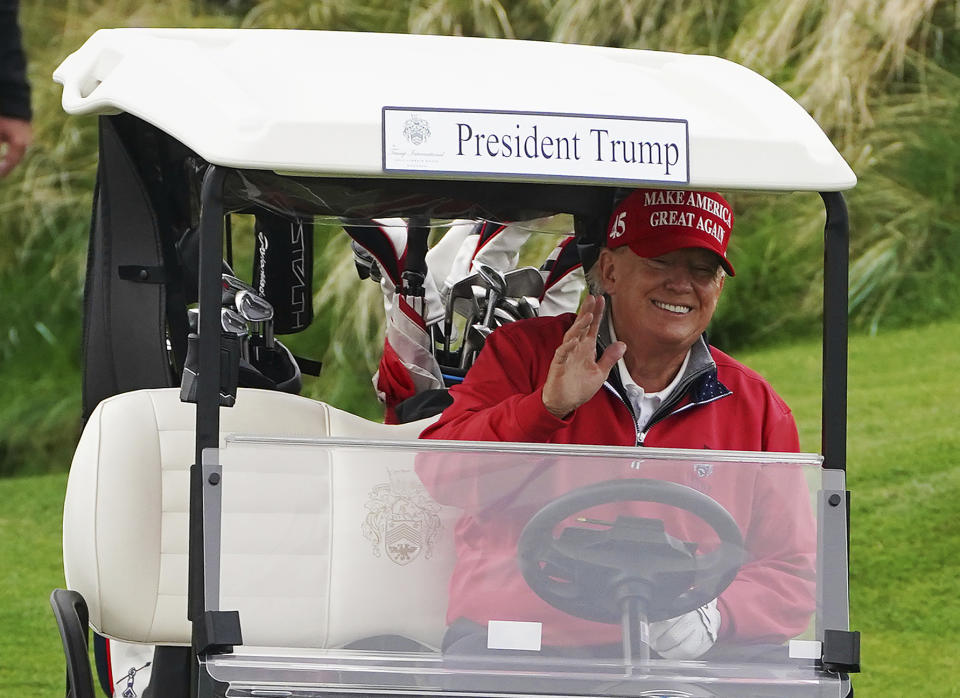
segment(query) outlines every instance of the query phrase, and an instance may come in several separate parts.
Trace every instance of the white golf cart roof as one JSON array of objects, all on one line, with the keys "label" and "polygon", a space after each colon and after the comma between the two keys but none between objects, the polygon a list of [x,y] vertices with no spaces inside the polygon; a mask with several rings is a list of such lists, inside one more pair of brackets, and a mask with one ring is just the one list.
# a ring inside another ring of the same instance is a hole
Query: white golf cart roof
[{"label": "white golf cart roof", "polygon": [[784,91],[750,70],[720,58],[649,51],[479,38],[278,30],[111,29],[97,32],[56,70],[53,78],[64,86],[63,107],[72,114],[129,113],[157,126],[213,164],[294,174],[433,179],[514,179],[519,181],[635,185],[649,183],[691,188],[838,191],[855,186],[856,176],[813,119]]}]

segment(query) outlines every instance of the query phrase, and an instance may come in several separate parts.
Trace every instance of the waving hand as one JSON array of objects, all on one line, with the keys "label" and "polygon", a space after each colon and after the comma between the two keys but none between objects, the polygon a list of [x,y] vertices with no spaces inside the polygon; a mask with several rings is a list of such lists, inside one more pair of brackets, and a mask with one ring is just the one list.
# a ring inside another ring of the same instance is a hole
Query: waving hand
[{"label": "waving hand", "polygon": [[600,389],[611,369],[624,354],[627,346],[622,342],[616,342],[607,348],[598,360],[596,356],[596,343],[600,324],[603,314],[604,300],[602,296],[587,296],[574,322],[565,334],[562,342],[555,352],[542,393],[544,405],[549,412],[560,418],[564,418],[591,398]]}]

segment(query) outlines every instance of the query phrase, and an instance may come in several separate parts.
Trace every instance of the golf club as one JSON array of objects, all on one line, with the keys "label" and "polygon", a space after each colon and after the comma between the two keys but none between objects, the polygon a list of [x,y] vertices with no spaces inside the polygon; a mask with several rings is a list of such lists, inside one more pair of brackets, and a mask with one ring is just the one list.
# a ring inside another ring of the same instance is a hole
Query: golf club
[{"label": "golf club", "polygon": [[540,308],[540,302],[537,297],[523,296],[519,299],[518,307],[521,317],[526,318],[533,318],[539,316]]},{"label": "golf club", "polygon": [[543,278],[539,270],[533,267],[522,267],[507,272],[504,276],[506,287],[504,295],[515,298],[526,296],[538,298],[544,293],[544,283]]},{"label": "golf club", "polygon": [[477,272],[486,283],[488,287],[487,301],[485,315],[482,324],[487,327],[491,327],[495,307],[501,298],[505,295],[506,289],[506,282],[504,276],[500,271],[485,263],[480,263],[476,265]]},{"label": "golf club", "polygon": [[272,321],[274,313],[272,305],[254,292],[247,289],[242,289],[236,292],[234,303],[237,311],[243,319],[260,327],[263,337],[264,347],[272,350],[274,343],[272,325]]},{"label": "golf club", "polygon": [[235,335],[240,339],[241,353],[241,358],[245,360],[249,360],[249,350],[248,345],[249,333],[247,323],[243,317],[236,311],[231,308],[221,308],[220,315],[222,328],[225,332]]},{"label": "golf club", "polygon": [[510,310],[501,305],[494,308],[493,323],[493,327],[496,328],[515,321],[521,319],[518,315],[513,314]]},{"label": "golf club", "polygon": [[467,330],[461,353],[460,368],[467,369],[473,362],[477,355],[484,345],[486,339],[493,330],[479,323],[473,323]]},{"label": "golf club", "polygon": [[474,294],[472,288],[473,285],[479,282],[479,278],[477,274],[472,274],[459,280],[450,288],[446,301],[443,329],[444,337],[444,351],[449,353],[450,349],[454,308],[458,299],[474,299]]},{"label": "golf club", "polygon": [[225,306],[233,304],[235,296],[239,291],[244,290],[254,294],[259,294],[254,287],[233,275],[227,274],[222,274],[222,304]]},{"label": "golf club", "polygon": [[[462,296],[455,299],[452,304],[452,315],[456,315],[463,317],[464,319],[463,327],[465,328],[474,322],[478,322],[482,314],[482,304],[485,299],[485,291],[481,287],[473,286],[470,289],[470,297]],[[457,326],[452,322],[452,316],[449,335],[452,343]],[[463,342],[463,338],[462,334],[460,338],[461,349]]]}]

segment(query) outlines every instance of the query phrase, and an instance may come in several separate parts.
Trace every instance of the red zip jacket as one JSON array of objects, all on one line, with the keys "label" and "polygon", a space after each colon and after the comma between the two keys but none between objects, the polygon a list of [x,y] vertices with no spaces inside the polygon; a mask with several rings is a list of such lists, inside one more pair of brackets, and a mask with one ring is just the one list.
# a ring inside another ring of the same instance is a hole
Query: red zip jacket
[{"label": "red zip jacket", "polygon": [[[473,462],[461,455],[452,468],[448,456],[419,457],[416,472],[437,501],[465,509],[455,531],[458,559],[450,584],[448,623],[462,616],[485,626],[489,619],[542,622],[542,644],[560,646],[619,643],[620,626],[587,621],[561,612],[537,597],[521,576],[516,559],[517,541],[524,524],[543,504],[579,486],[610,479],[645,477],[674,481],[707,493],[725,507],[738,523],[750,558],[718,600],[722,618],[720,637],[748,643],[780,643],[805,631],[814,610],[816,531],[806,479],[798,466],[727,463],[705,467],[696,462],[612,463],[595,468],[543,467],[543,458],[519,457],[497,472],[486,462]],[[644,435],[639,433],[629,407],[609,383],[565,420],[552,416],[544,407],[540,396],[552,356],[575,316],[571,314],[512,323],[492,333],[463,384],[450,389],[455,402],[420,437],[458,440],[586,444],[727,450],[798,452],[798,434],[790,410],[760,375],[700,341],[677,391],[654,416]],[[707,552],[717,544],[716,535],[696,517],[662,505],[631,503],[592,508],[585,516],[612,521],[618,514],[663,517],[668,534],[700,544],[699,552]]]}]

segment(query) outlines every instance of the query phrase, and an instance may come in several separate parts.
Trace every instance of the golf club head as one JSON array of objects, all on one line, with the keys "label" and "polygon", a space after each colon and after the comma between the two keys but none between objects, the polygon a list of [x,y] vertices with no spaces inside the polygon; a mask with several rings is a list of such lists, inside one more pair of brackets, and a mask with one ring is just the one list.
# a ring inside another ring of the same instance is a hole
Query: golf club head
[{"label": "golf club head", "polygon": [[487,288],[494,292],[499,296],[506,295],[506,280],[504,274],[490,265],[482,262],[475,264],[476,272],[484,282]]},{"label": "golf club head", "polygon": [[461,348],[460,359],[460,369],[466,369],[471,366],[491,330],[479,323],[473,323],[467,327],[463,344]]},{"label": "golf club head", "polygon": [[250,290],[242,289],[236,292],[234,303],[237,311],[246,321],[254,323],[262,323],[272,320],[274,313],[273,307],[269,302]]},{"label": "golf club head", "polygon": [[231,308],[221,308],[220,312],[221,324],[222,329],[228,333],[240,336],[244,336],[248,335],[248,329],[246,320],[236,311]]},{"label": "golf club head", "polygon": [[472,274],[457,281],[449,290],[449,294],[447,300],[448,305],[458,298],[470,298],[474,296],[473,287],[483,283],[478,274]]},{"label": "golf club head", "polygon": [[539,316],[540,308],[540,300],[536,297],[523,296],[519,299],[518,308],[521,317],[526,318],[533,318]]},{"label": "golf club head", "polygon": [[[520,316],[515,315],[506,308],[501,305],[494,309],[493,320],[493,327],[500,327],[520,319]],[[487,331],[491,331],[488,326]]]},{"label": "golf club head", "polygon": [[485,284],[488,290],[487,295],[485,312],[482,324],[488,327],[492,326],[494,310],[500,299],[504,296],[506,289],[506,284],[504,276],[500,271],[489,265],[481,262],[475,265],[477,272]]},{"label": "golf club head", "polygon": [[240,344],[241,358],[244,360],[249,360],[249,331],[247,323],[241,315],[232,308],[221,308],[221,327],[225,332],[236,335],[240,338]]},{"label": "golf club head", "polygon": [[496,319],[506,316],[510,318],[505,322],[510,322],[523,319],[524,315],[521,315],[519,299],[504,297],[495,311],[495,320],[498,326],[505,323]]},{"label": "golf club head", "polygon": [[482,348],[486,339],[492,331],[491,329],[477,323],[471,325],[468,331],[468,338],[472,347],[475,352],[479,352]]},{"label": "golf club head", "polygon": [[525,296],[538,298],[544,293],[544,283],[543,278],[539,270],[533,267],[523,267],[507,272],[504,276],[506,289],[504,295],[513,298],[519,298]]},{"label": "golf club head", "polygon": [[455,310],[457,299],[472,299],[474,296],[472,289],[473,285],[479,282],[479,276],[476,274],[472,274],[457,281],[454,285],[449,288],[445,302],[445,309],[443,330],[444,336],[444,351],[449,353],[451,340],[453,315]]},{"label": "golf club head", "polygon": [[482,350],[486,339],[493,330],[479,323],[474,323],[468,327],[461,354],[460,369],[467,369],[475,360],[478,353]]},{"label": "golf club head", "polygon": [[482,286],[472,286],[473,294],[473,304],[475,315],[468,321],[471,323],[480,322],[486,311],[490,290]]},{"label": "golf club head", "polygon": [[[451,306],[451,321],[449,333],[451,342],[454,337],[456,329],[452,320],[453,314],[458,315],[464,318],[464,322],[463,326],[467,327],[471,324],[479,321],[483,312],[480,304],[485,298],[485,292],[480,287],[474,287],[469,297],[461,296],[454,299]],[[446,351],[450,350],[448,345]],[[460,326],[458,322],[457,327]]]},{"label": "golf club head", "polygon": [[248,283],[233,275],[224,273],[222,276],[222,283],[225,288],[231,288],[237,291],[242,290],[247,290],[256,294],[256,289]]},{"label": "golf club head", "polygon": [[461,298],[456,300],[453,305],[454,313],[465,318],[468,324],[479,321],[482,316],[482,308],[475,296],[470,298]]},{"label": "golf club head", "polygon": [[224,273],[221,278],[222,290],[222,304],[225,305],[233,304],[237,293],[242,290],[244,290],[257,295],[257,291],[251,285],[232,275]]}]

